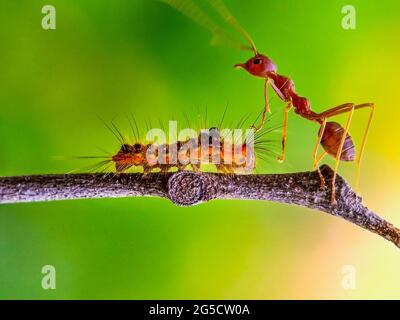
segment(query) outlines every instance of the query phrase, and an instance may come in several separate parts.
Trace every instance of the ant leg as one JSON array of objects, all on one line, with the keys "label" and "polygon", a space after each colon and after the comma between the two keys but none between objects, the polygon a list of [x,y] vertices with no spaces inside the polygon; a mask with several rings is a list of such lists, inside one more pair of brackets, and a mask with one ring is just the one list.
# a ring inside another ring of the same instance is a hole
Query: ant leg
[{"label": "ant leg", "polygon": [[292,105],[291,101],[290,101],[285,109],[284,113],[284,117],[282,133],[282,151],[281,155],[277,158],[279,162],[283,162],[285,158],[285,147],[287,132],[287,128],[288,114],[291,109],[292,109]]},{"label": "ant leg", "polygon": [[324,118],[319,131],[317,143],[316,144],[313,153],[313,169],[316,169],[317,163],[318,165],[317,159],[317,155],[318,149],[322,139],[323,134],[325,130],[327,119],[328,118]]},{"label": "ant leg", "polygon": [[364,108],[371,108],[370,114],[364,134],[359,155],[357,158],[357,168],[355,184],[355,189],[358,189],[361,162],[365,147],[368,134],[372,121],[373,116],[375,111],[375,103],[367,103],[356,105],[351,103],[347,103],[328,110],[317,115],[319,119],[323,119],[325,117],[330,117],[348,112],[352,110],[356,110]]},{"label": "ant leg", "polygon": [[252,126],[255,131],[256,132],[260,130],[264,125],[267,111],[269,114],[270,112],[269,103],[268,92],[269,82],[269,78],[266,78],[264,88],[264,107],[263,111],[260,125],[257,127],[253,125],[254,126]]},{"label": "ant leg", "polygon": [[334,173],[332,179],[332,184],[331,193],[332,191],[331,198],[331,204],[334,205],[335,201],[335,184],[336,176],[339,164],[342,151],[345,140],[347,136],[352,118],[355,108],[354,104],[350,110],[348,119],[345,127],[343,133],[339,147],[336,156],[335,160],[336,160],[334,169]]},{"label": "ant leg", "polygon": [[320,167],[319,169],[319,164],[322,159],[327,155],[327,152],[325,150],[319,157],[314,160],[314,166],[315,166],[317,171],[319,175],[320,179],[320,186],[323,191],[325,188],[325,179],[321,172]]},{"label": "ant leg", "polygon": [[366,128],[364,134],[359,154],[356,161],[357,161],[357,168],[355,182],[355,189],[357,190],[359,187],[359,183],[361,166],[361,162],[362,158],[365,148],[367,138],[372,121],[373,116],[375,111],[375,105],[371,103],[371,111],[368,120]]}]

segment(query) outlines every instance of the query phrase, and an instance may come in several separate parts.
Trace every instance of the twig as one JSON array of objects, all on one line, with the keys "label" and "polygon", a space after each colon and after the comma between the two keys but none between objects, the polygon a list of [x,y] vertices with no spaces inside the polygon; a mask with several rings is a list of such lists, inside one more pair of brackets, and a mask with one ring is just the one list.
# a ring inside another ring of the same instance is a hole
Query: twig
[{"label": "twig", "polygon": [[[154,196],[167,198],[176,204],[182,206],[189,206],[214,199],[238,199],[265,200],[298,205],[325,212],[342,218],[363,228],[380,235],[400,247],[400,230],[364,206],[361,200],[341,176],[336,177],[336,203],[332,206],[330,202],[330,188],[321,191],[320,184],[320,179],[317,171],[309,172],[284,174],[240,175],[228,175],[212,173],[199,173],[187,171],[180,172],[163,174],[159,173],[144,175],[138,173],[113,175],[94,174],[37,175],[32,176],[10,177],[0,178],[0,203],[10,203],[57,200],[87,198],[106,198],[140,196]],[[334,173],[331,168],[323,165],[320,169],[326,180],[328,187]]]}]

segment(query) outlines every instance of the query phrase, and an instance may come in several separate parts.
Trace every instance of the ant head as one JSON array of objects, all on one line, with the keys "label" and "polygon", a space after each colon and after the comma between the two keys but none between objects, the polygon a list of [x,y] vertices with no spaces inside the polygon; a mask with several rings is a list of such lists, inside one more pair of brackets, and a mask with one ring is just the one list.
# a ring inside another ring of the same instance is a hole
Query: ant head
[{"label": "ant head", "polygon": [[271,59],[266,56],[259,54],[257,54],[257,55],[249,59],[247,62],[238,64],[235,65],[236,68],[243,68],[249,72],[251,74],[260,77],[264,77],[268,76],[268,74],[272,73],[276,73],[277,69],[276,65],[274,63]]}]

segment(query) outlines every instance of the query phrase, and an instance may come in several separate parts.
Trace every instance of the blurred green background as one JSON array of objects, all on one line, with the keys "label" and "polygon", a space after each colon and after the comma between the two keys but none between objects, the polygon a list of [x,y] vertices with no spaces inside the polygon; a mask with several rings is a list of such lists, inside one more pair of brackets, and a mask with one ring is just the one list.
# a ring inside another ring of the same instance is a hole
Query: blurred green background
[{"label": "blurred green background", "polygon": [[[397,248],[383,239],[337,218],[302,208],[265,202],[215,201],[190,208],[179,208],[164,199],[138,198],[134,199],[85,200],[0,206],[0,298],[70,299],[74,298],[151,299],[200,298],[204,299],[347,298],[400,298],[400,256]],[[21,1],[1,0],[0,8],[0,175],[4,176],[67,172],[78,167],[92,164],[90,160],[56,161],[53,156],[96,155],[99,147],[114,152],[119,146],[97,117],[110,121],[115,118],[123,130],[128,130],[124,112],[132,112],[139,121],[181,119],[185,110],[193,120],[207,108],[209,117],[219,119],[228,103],[227,120],[236,122],[248,111],[259,112],[262,106],[263,81],[233,68],[232,64],[245,61],[250,53],[209,45],[210,35],[205,30],[159,1],[138,0],[96,1],[83,0]],[[396,35],[400,34],[399,2],[395,0],[281,1],[243,1],[226,0],[227,5],[254,39],[260,51],[269,55],[277,63],[280,72],[293,78],[299,93],[311,99],[314,110],[318,111],[347,102],[376,102],[377,110],[364,159],[360,190],[367,205],[395,224],[400,225],[398,190],[400,155],[399,103],[397,99],[400,45]],[[291,113],[289,121],[286,163],[280,164],[272,159],[257,169],[261,172],[286,172],[310,170],[312,162],[312,150],[317,137],[317,127]],[[43,30],[41,8],[47,4],[53,4],[57,11],[57,30]],[[357,30],[345,30],[341,27],[342,7],[348,4],[356,6]],[[43,290],[41,268],[49,264],[55,266],[57,273],[57,290]],[[343,265],[356,267],[356,286],[354,290],[344,290],[341,286]],[[351,133],[359,144],[367,116],[367,111],[359,111],[354,118]],[[276,124],[282,117],[283,103],[274,97],[272,103]],[[354,163],[340,166],[340,173],[352,182],[354,174]]]}]

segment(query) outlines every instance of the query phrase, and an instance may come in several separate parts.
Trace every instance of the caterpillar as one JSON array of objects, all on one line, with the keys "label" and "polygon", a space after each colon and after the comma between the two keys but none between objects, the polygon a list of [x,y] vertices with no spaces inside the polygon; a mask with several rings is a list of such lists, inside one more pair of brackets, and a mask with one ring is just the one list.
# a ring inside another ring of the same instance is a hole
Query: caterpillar
[{"label": "caterpillar", "polygon": [[[256,132],[252,129],[246,129],[245,139],[243,142],[243,131],[239,129],[219,129],[215,126],[208,129],[203,129],[198,133],[192,129],[192,136],[184,139],[177,139],[171,143],[159,143],[154,140],[154,132],[148,134],[153,130],[148,130],[147,136],[149,137],[145,143],[139,141],[139,132],[136,120],[134,126],[129,122],[135,139],[129,139],[125,137],[112,121],[110,125],[102,121],[119,141],[120,145],[118,150],[106,156],[76,157],[80,158],[100,158],[105,159],[91,167],[92,171],[100,170],[104,172],[110,169],[117,174],[124,173],[131,169],[140,168],[144,174],[158,171],[163,173],[182,170],[204,171],[207,165],[213,166],[217,172],[229,174],[246,174],[254,171],[259,160],[266,160],[266,156],[273,156],[277,155],[272,146],[276,141],[264,138],[279,127],[272,127]],[[243,124],[242,119],[239,125]]]},{"label": "caterpillar", "polygon": [[146,144],[138,143],[130,144],[124,143],[116,154],[111,157],[111,161],[115,164],[115,169],[117,173],[121,173],[133,166],[138,166],[142,167],[145,174],[157,169],[163,172],[167,172],[171,169],[184,170],[190,165],[193,171],[199,171],[202,164],[213,164],[218,171],[226,173],[251,172],[255,167],[256,162],[254,149],[248,139],[244,143],[238,144],[227,142],[224,138],[220,137],[219,131],[215,128],[211,128],[208,133],[204,130],[200,133],[197,139],[193,138],[171,144],[165,144],[157,145],[152,143]]}]

